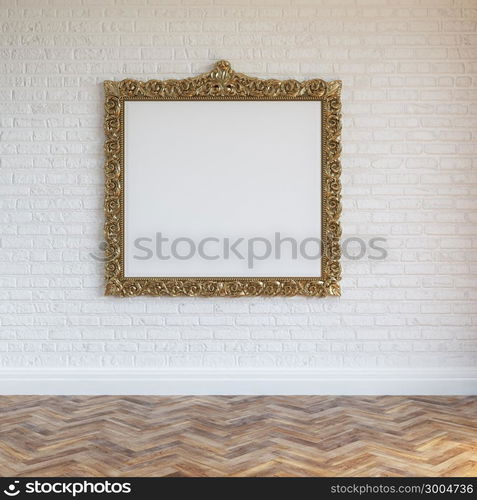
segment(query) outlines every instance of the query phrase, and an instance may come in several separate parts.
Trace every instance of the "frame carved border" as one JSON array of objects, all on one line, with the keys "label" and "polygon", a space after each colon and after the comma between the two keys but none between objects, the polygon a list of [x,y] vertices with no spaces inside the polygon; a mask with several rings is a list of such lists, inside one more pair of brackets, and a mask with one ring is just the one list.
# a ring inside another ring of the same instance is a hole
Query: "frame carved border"
[{"label": "frame carved border", "polygon": [[[320,79],[314,79],[301,82],[293,80],[259,79],[235,72],[228,61],[218,61],[210,72],[184,79],[138,81],[131,79],[104,82],[105,98],[105,200],[104,204],[105,214],[106,262],[105,267],[106,295],[127,297],[136,296],[201,296],[205,297],[268,296],[339,296],[341,292],[339,283],[341,276],[340,257],[341,169],[340,159],[341,109],[341,81],[326,82]],[[321,277],[289,278],[130,278],[124,276],[123,220],[124,128],[123,118],[124,100],[320,100],[322,104],[322,239],[323,245]]]}]

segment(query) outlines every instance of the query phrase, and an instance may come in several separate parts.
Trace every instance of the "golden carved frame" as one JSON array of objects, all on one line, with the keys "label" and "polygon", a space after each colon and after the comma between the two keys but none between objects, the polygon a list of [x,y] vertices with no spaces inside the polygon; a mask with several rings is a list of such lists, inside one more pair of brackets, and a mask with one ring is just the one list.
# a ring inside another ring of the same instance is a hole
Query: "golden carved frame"
[{"label": "golden carved frame", "polygon": [[[340,238],[341,186],[340,181],[341,81],[326,82],[320,79],[314,79],[301,82],[294,80],[259,79],[235,72],[228,61],[219,61],[209,73],[180,80],[151,80],[144,82],[131,79],[104,82],[105,98],[105,218],[106,257],[105,274],[106,283],[105,294],[124,297],[139,296],[223,296],[227,297],[244,296],[289,296],[300,295],[322,297],[340,295]],[[124,174],[124,104],[124,100],[320,100],[322,104],[322,253],[321,277],[279,278],[165,278],[160,277],[142,278],[125,277],[123,271],[124,248],[123,244],[124,198],[123,178]]]}]

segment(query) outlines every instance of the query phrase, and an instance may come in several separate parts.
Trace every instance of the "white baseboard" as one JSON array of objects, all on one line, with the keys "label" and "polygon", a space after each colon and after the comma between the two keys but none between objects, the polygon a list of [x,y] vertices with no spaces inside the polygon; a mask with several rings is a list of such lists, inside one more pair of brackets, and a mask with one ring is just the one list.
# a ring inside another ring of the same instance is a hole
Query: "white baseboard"
[{"label": "white baseboard", "polygon": [[181,370],[177,369],[163,370],[80,370],[76,369],[40,370],[21,369],[11,370],[0,370],[0,395],[36,394],[41,395],[198,395],[426,395],[477,395],[477,369],[407,370],[267,370]]}]

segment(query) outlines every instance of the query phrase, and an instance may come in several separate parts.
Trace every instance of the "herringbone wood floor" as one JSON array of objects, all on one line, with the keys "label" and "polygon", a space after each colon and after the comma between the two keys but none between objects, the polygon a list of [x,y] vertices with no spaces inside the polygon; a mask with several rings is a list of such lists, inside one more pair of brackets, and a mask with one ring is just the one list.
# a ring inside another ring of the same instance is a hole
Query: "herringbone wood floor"
[{"label": "herringbone wood floor", "polygon": [[477,476],[477,397],[409,397],[227,396],[194,397],[112,396],[16,396],[0,398],[0,476],[327,476]]}]

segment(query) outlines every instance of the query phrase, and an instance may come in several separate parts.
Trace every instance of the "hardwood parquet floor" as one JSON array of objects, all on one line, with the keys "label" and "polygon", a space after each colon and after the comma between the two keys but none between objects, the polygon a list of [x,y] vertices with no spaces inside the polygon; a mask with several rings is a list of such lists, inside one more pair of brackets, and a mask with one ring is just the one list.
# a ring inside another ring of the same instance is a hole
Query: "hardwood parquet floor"
[{"label": "hardwood parquet floor", "polygon": [[402,397],[256,396],[159,397],[153,396],[0,396],[0,476],[470,476],[477,477],[477,397]]}]

